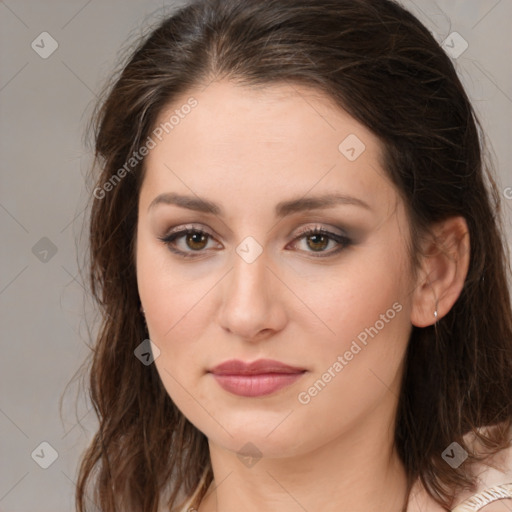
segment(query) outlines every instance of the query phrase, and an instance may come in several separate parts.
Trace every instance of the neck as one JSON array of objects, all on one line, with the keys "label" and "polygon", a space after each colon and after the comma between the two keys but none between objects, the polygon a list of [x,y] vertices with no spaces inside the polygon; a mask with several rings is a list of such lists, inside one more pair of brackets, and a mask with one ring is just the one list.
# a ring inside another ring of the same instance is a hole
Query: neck
[{"label": "neck", "polygon": [[406,501],[407,481],[405,470],[394,448],[394,426],[388,417],[386,422],[384,411],[389,411],[389,404],[381,404],[365,419],[312,452],[292,458],[262,458],[248,467],[241,463],[236,454],[210,442],[210,450],[214,479],[199,508],[199,512],[229,512],[241,510],[248,512],[260,512],[264,510],[278,510],[282,512],[293,512],[319,510],[323,512],[366,512],[373,509],[382,512],[402,512]]}]

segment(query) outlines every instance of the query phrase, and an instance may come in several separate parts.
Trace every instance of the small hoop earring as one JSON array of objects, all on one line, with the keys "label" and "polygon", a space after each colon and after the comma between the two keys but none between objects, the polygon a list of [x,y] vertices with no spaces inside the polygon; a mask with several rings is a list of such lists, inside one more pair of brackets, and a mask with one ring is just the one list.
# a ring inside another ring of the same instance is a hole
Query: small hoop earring
[{"label": "small hoop earring", "polygon": [[145,312],[145,311],[142,305],[141,304],[140,309],[141,312],[144,316]]},{"label": "small hoop earring", "polygon": [[434,316],[436,320],[437,323],[438,315],[437,307],[434,313]]}]

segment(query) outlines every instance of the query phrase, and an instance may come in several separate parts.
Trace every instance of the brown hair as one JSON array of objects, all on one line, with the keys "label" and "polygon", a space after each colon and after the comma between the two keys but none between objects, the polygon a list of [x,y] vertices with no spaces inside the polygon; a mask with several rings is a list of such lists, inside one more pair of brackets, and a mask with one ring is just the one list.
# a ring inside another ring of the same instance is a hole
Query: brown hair
[{"label": "brown hair", "polygon": [[[168,492],[167,507],[175,507],[198,487],[201,498],[212,480],[207,439],[176,408],[163,386],[154,365],[144,366],[134,355],[134,349],[147,337],[138,294],[134,258],[138,195],[144,175],[143,158],[107,192],[97,193],[144,143],[162,111],[178,96],[194,87],[225,77],[249,86],[286,82],[310,86],[327,95],[379,138],[384,150],[384,167],[406,205],[410,221],[412,269],[416,269],[421,239],[435,222],[460,215],[467,220],[471,242],[470,267],[463,291],[451,311],[434,326],[413,329],[407,351],[394,440],[411,484],[419,477],[433,498],[448,507],[458,486],[474,489],[469,463],[452,469],[440,455],[455,440],[469,453],[468,463],[483,459],[466,442],[463,434],[474,433],[491,454],[509,446],[512,417],[512,315],[508,285],[509,255],[505,250],[499,191],[486,158],[480,125],[452,63],[430,33],[413,15],[392,0],[207,0],[190,3],[164,19],[135,49],[107,86],[91,122],[95,143],[95,167],[99,168],[90,219],[90,286],[103,318],[92,356],[90,372],[90,396],[99,420],[99,428],[81,461],[75,501],[80,512],[86,511],[87,485],[94,483],[94,500],[103,511],[157,511],[163,492]],[[478,429],[493,425],[500,427],[485,432]]]}]

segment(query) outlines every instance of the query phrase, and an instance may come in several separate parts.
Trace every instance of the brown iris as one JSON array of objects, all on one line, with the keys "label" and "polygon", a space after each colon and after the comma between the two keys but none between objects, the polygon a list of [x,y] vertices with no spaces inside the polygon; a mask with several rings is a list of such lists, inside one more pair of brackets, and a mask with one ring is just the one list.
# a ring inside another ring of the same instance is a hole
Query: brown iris
[{"label": "brown iris", "polygon": [[204,249],[204,246],[199,246],[193,244],[197,244],[201,245],[203,242],[206,246],[208,236],[207,234],[199,233],[188,233],[186,236],[186,242],[187,244],[191,249],[198,250]]},{"label": "brown iris", "polygon": [[[321,234],[314,234],[307,237],[308,241],[308,246],[314,250],[321,249],[325,249],[328,243],[329,238],[325,235]],[[321,247],[315,247],[311,246],[309,242],[313,239],[317,239],[312,243],[314,244],[323,243]],[[318,241],[322,239],[322,242]]]}]

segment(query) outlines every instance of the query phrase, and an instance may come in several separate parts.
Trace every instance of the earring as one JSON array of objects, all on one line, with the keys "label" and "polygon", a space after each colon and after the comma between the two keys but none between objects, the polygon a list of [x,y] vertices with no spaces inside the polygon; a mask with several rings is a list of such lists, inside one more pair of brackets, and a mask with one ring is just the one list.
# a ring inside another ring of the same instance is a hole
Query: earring
[{"label": "earring", "polygon": [[436,324],[437,323],[438,315],[437,305],[434,313],[434,316],[436,320]]},{"label": "earring", "polygon": [[143,315],[145,314],[145,311],[141,303],[140,310]]}]

